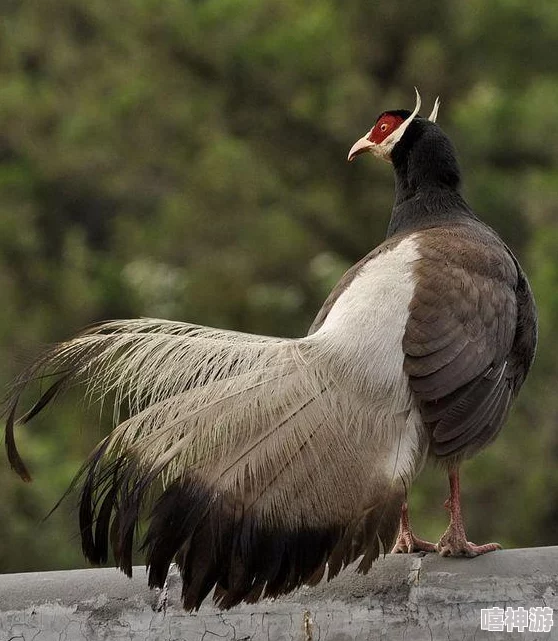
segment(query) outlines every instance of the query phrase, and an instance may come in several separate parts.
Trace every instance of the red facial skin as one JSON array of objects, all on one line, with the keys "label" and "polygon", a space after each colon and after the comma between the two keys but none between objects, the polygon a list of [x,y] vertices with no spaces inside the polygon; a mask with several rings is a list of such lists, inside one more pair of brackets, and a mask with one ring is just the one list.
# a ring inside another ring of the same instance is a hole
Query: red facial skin
[{"label": "red facial skin", "polygon": [[380,144],[405,121],[402,117],[388,113],[383,115],[380,117],[367,137],[367,139],[376,144]]}]

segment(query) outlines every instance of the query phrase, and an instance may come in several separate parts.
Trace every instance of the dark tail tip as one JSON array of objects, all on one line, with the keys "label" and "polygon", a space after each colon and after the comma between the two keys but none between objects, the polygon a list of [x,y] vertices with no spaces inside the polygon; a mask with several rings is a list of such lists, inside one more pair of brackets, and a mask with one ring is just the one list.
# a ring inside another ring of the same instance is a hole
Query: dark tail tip
[{"label": "dark tail tip", "polygon": [[33,480],[18,451],[15,441],[14,430],[15,423],[22,425],[27,423],[35,416],[52,400],[53,400],[62,388],[69,376],[69,373],[63,373],[64,375],[48,388],[30,410],[16,421],[16,411],[18,403],[19,391],[16,395],[8,415],[5,434],[5,443],[8,459],[13,470],[20,476],[23,481],[28,482]]},{"label": "dark tail tip", "polygon": [[16,410],[17,408],[17,399],[13,404],[8,416],[6,424],[5,437],[5,443],[7,455],[11,467],[20,477],[24,482],[31,482],[32,478],[18,451],[15,441],[14,432]]}]

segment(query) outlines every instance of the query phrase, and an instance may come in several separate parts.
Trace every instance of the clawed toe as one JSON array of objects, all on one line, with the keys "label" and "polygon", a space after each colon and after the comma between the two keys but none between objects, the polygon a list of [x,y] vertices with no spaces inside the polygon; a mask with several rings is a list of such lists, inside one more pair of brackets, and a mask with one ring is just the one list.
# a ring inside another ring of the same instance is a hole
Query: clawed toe
[{"label": "clawed toe", "polygon": [[417,537],[411,532],[406,532],[399,535],[397,540],[391,551],[392,554],[410,554],[416,552],[437,552],[437,546],[434,544]]},{"label": "clawed toe", "polygon": [[472,558],[483,554],[502,549],[502,546],[498,543],[490,543],[479,545],[463,540],[446,541],[442,538],[436,547],[439,554],[446,557],[457,557],[462,556]]}]

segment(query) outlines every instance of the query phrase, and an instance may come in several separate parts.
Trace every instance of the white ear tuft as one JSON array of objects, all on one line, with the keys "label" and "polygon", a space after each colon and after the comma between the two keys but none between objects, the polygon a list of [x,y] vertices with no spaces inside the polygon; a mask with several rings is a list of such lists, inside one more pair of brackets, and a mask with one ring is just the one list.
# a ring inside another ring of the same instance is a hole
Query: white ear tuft
[{"label": "white ear tuft", "polygon": [[421,98],[417,88],[416,89],[416,85],[414,88],[416,93],[416,105],[414,110],[412,114],[409,119],[409,121],[413,121],[412,120],[418,113],[420,109],[421,105]]},{"label": "white ear tuft", "polygon": [[421,105],[421,97],[416,87],[415,86],[416,98],[416,104],[414,110],[406,120],[391,134],[383,141],[382,145],[390,151],[393,147],[402,137],[408,127],[419,112]]},{"label": "white ear tuft", "polygon": [[440,100],[438,96],[435,101],[434,106],[431,113],[428,118],[428,120],[435,123],[438,115],[439,105],[440,107]]}]

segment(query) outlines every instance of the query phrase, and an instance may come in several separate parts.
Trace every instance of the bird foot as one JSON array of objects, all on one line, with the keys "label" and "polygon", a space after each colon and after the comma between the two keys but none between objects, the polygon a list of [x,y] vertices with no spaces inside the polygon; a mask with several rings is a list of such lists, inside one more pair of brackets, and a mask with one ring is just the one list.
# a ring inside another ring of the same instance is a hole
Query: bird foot
[{"label": "bird foot", "polygon": [[415,536],[411,530],[406,530],[404,531],[400,531],[396,541],[391,551],[392,554],[410,554],[414,552],[437,552],[437,548],[436,544],[431,543]]},{"label": "bird foot", "polygon": [[466,536],[464,531],[460,531],[450,525],[436,546],[436,551],[442,556],[448,556],[455,557],[462,556],[472,558],[490,552],[503,548],[499,543],[490,543],[479,545],[467,541]]},{"label": "bird foot", "polygon": [[503,548],[499,543],[489,543],[481,545],[477,545],[468,541],[465,532],[461,510],[460,495],[459,472],[456,466],[449,471],[450,491],[450,497],[445,501],[444,505],[450,513],[450,523],[447,529],[436,546],[438,553],[442,556],[450,556],[455,557],[462,556],[471,558]]}]

